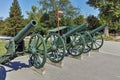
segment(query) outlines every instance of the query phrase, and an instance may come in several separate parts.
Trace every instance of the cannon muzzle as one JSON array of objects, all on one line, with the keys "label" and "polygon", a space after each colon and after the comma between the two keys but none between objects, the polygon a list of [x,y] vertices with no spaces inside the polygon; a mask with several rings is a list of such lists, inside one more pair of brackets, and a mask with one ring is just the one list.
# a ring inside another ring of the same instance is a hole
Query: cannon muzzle
[{"label": "cannon muzzle", "polygon": [[21,42],[30,32],[30,31],[34,30],[33,29],[36,25],[37,24],[36,21],[33,20],[29,22],[18,34],[14,37],[14,41],[17,43]]},{"label": "cannon muzzle", "polygon": [[108,24],[103,24],[105,25],[101,25],[101,26],[97,28],[92,30],[90,33],[91,34],[95,34],[93,33],[98,32],[104,29],[107,25]]}]

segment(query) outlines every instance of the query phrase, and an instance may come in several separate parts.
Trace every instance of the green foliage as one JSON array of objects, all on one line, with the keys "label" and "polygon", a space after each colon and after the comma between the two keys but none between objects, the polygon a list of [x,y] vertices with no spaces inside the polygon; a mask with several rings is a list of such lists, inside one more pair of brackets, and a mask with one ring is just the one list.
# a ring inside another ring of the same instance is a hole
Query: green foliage
[{"label": "green foliage", "polygon": [[1,18],[0,23],[0,28],[3,28],[1,26],[4,22]]},{"label": "green foliage", "polygon": [[75,25],[79,25],[85,22],[84,16],[82,15],[80,15],[74,19],[74,23]]},{"label": "green foliage", "polygon": [[[53,28],[57,26],[57,19],[55,11],[53,11],[55,10],[51,11],[48,13],[49,17],[48,24],[46,24],[47,26],[45,27],[49,28]],[[43,14],[45,14],[44,12]]]},{"label": "green foliage", "polygon": [[[32,8],[31,6],[32,11],[27,11],[28,16],[29,14],[28,21],[32,20],[36,20],[37,21],[37,25],[34,30],[33,32],[36,33],[40,33],[41,35],[45,35],[46,33],[47,28],[45,26],[47,25],[44,23],[47,23],[47,17],[50,17],[46,15],[48,14],[42,15],[42,10],[33,5]],[[44,18],[44,16],[45,16],[45,17]],[[42,26],[43,26],[43,27],[42,28]]]},{"label": "green foliage", "polygon": [[116,21],[113,23],[113,26],[115,30],[120,32],[120,20]]},{"label": "green foliage", "polygon": [[5,43],[8,41],[2,41],[1,39],[0,44],[0,49],[1,53],[0,51],[0,56],[6,53],[6,49],[3,47],[5,47]]},{"label": "green foliage", "polygon": [[93,15],[89,15],[87,18],[88,26],[90,29],[93,29],[100,26],[101,25],[99,20],[98,19],[98,18]]},{"label": "green foliage", "polygon": [[[58,9],[61,10],[65,13],[63,14],[61,14],[60,18],[61,16],[61,20],[62,22],[62,18],[67,18],[65,17],[69,18],[73,18],[74,20],[74,18],[77,14],[78,10],[77,12],[78,9],[73,6],[70,1],[71,0],[58,0],[60,1],[56,0],[39,0],[39,4],[43,7],[41,8],[43,13],[43,14],[48,13],[49,15],[49,20],[50,26],[56,27],[58,25],[54,25],[58,23],[55,22],[57,22],[56,11],[56,9],[60,8]],[[51,25],[52,22],[53,25]]]},{"label": "green foliage", "polygon": [[35,28],[34,33],[38,33],[44,36],[45,35],[47,34],[47,28],[40,27],[42,26],[40,25],[39,25]]},{"label": "green foliage", "polygon": [[41,33],[42,35],[46,35],[48,29],[55,28],[57,27],[57,18],[56,11],[59,7],[59,10],[61,10],[65,13],[64,14],[60,14],[60,18],[61,18],[60,22],[60,26],[66,25],[69,26],[74,25],[73,21],[76,16],[77,16],[78,12],[77,10],[79,10],[73,6],[70,1],[71,0],[58,0],[60,1],[56,0],[39,0],[38,2],[40,6],[41,7],[32,6],[32,11],[27,11],[27,13],[29,16],[28,20],[29,20],[33,19],[37,21],[38,25],[34,31],[35,32]]},{"label": "green foliage", "polygon": [[34,5],[30,8],[33,10],[29,11],[26,11],[27,15],[29,15],[28,18],[29,22],[31,20],[36,20],[38,23],[40,21],[41,15],[42,13],[40,9],[39,9]]},{"label": "green foliage", "polygon": [[49,7],[51,6],[50,1],[55,1],[53,0],[38,0],[38,2],[41,6],[42,11],[46,13],[49,11]]},{"label": "green foliage", "polygon": [[0,35],[4,34],[3,33],[4,26],[3,26],[5,22],[1,19],[0,22],[0,28],[1,32],[0,30]]},{"label": "green foliage", "polygon": [[[78,10],[78,9],[73,6],[70,1],[71,0],[58,0],[60,1],[56,0],[40,0],[38,1],[40,5],[43,12],[44,13],[50,13],[51,11],[55,13],[56,9],[60,8],[59,9],[59,10],[63,10],[64,12],[64,16],[71,17],[76,16],[74,14],[78,13],[75,11]],[[56,15],[57,14],[53,15],[56,16]]]},{"label": "green foliage", "polygon": [[105,20],[107,20],[103,22],[107,22],[109,26],[109,29],[114,29],[117,27],[113,26],[114,24],[114,22],[118,21],[120,18],[120,1],[118,0],[88,0],[87,3],[88,4],[93,7],[96,8],[98,8],[100,12],[99,17],[100,15],[100,19]]},{"label": "green foliage", "polygon": [[105,41],[112,41],[113,39],[113,37],[111,36],[107,37],[103,37]]},{"label": "green foliage", "polygon": [[104,24],[107,23],[103,15],[101,15],[100,17],[99,15],[100,23],[100,24]]},{"label": "green foliage", "polygon": [[43,23],[49,20],[49,14],[45,13],[41,16],[41,22],[43,22]]},{"label": "green foliage", "polygon": [[[2,33],[9,36],[13,36],[22,29],[21,28],[23,28],[24,27],[24,24],[23,24],[23,16],[21,15],[22,13],[21,13],[21,10],[19,6],[18,1],[16,0],[13,1],[12,6],[10,7],[9,17],[5,20],[5,23],[4,23],[4,30],[5,32]],[[7,31],[7,32],[6,32]]]},{"label": "green foliage", "polygon": [[61,26],[69,26],[74,25],[73,20],[72,18],[68,17],[62,17],[60,23]]}]

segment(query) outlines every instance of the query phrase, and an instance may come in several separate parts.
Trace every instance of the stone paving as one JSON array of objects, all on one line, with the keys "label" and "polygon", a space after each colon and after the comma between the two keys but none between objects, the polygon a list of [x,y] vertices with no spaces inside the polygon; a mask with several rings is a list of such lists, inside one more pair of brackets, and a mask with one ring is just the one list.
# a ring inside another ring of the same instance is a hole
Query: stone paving
[{"label": "stone paving", "polygon": [[67,57],[63,60],[63,67],[57,67],[53,65],[49,64],[51,63],[46,63],[44,69],[45,67],[45,74],[42,74],[42,70],[40,68],[39,70],[32,67],[29,67],[28,62],[28,56],[24,56],[16,58],[15,60],[11,61],[9,65],[8,64],[4,66],[2,64],[0,67],[0,80],[120,80],[120,51],[119,46],[120,48],[120,43],[116,42],[112,42],[106,41],[108,42],[105,42],[103,47],[99,50],[101,52],[96,51],[92,51],[90,52],[90,56],[86,55],[82,55],[85,57],[81,60],[82,59],[78,59]]},{"label": "stone paving", "polygon": [[118,42],[106,41],[104,45],[100,50],[101,53],[109,54],[113,55],[120,56],[120,42]]}]

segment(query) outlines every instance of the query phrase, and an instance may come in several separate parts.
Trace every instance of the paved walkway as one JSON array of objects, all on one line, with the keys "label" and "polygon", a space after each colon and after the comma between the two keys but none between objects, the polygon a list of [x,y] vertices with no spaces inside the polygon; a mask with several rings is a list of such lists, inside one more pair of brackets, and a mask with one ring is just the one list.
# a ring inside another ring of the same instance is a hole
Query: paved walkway
[{"label": "paved walkway", "polygon": [[104,44],[102,48],[100,50],[101,53],[109,54],[113,55],[120,56],[120,42],[117,42],[107,41],[105,42],[104,43]]},{"label": "paved walkway", "polygon": [[[100,49],[100,52],[94,51],[90,53],[92,55],[88,56],[84,55],[85,56],[83,60],[71,58],[69,57],[65,57],[63,64],[64,64],[62,68],[58,67],[55,66],[47,63],[45,64],[46,72],[44,75],[41,74],[41,70],[38,70],[33,68],[29,68],[28,64],[28,60],[27,56],[19,57],[12,61],[11,62],[9,65],[4,66],[0,66],[0,73],[3,73],[1,74],[0,75],[0,80],[120,80],[120,54],[119,56],[120,48],[119,50],[120,43],[110,42],[105,42],[104,46]],[[115,47],[112,47],[113,46]]]}]

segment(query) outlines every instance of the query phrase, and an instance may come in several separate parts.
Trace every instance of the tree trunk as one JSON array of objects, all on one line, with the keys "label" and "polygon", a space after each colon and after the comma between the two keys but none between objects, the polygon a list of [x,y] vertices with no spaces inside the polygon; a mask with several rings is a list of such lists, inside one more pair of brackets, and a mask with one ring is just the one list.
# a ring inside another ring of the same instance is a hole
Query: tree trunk
[{"label": "tree trunk", "polygon": [[107,25],[104,30],[104,35],[105,37],[109,37],[109,30],[108,25]]}]

